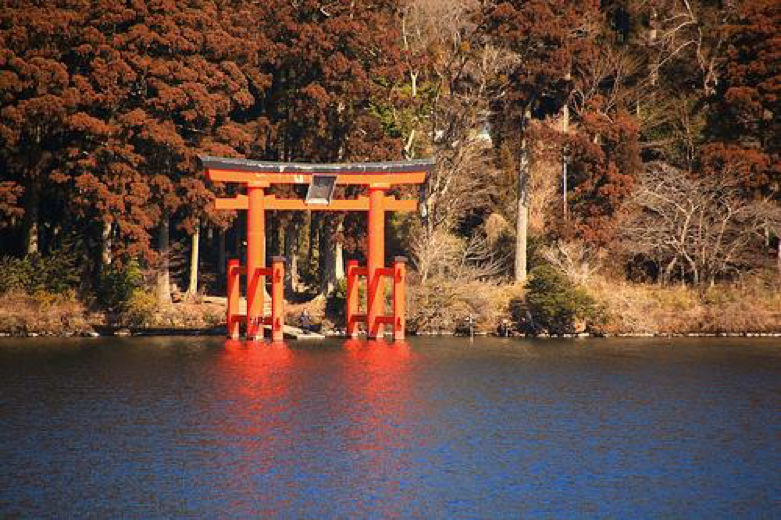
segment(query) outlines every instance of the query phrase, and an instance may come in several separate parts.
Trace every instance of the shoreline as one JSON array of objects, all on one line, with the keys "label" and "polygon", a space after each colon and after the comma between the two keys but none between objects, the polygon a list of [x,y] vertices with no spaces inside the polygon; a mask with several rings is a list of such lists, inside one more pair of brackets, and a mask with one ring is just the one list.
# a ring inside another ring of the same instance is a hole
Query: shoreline
[{"label": "shoreline", "polygon": [[[592,285],[595,300],[600,302],[601,315],[593,319],[580,318],[558,329],[573,331],[565,334],[542,333],[528,327],[527,316],[520,315],[525,296],[514,287],[500,287],[488,295],[491,304],[477,309],[470,307],[444,308],[429,316],[412,305],[407,322],[408,336],[468,336],[471,328],[473,335],[482,336],[546,338],[550,337],[571,338],[609,337],[626,338],[699,338],[720,337],[743,338],[781,338],[781,291],[767,286],[749,288],[733,286],[724,287],[707,297],[687,287],[660,288],[643,285],[624,285],[602,281]],[[107,312],[75,297],[55,299],[15,292],[0,296],[0,337],[225,336],[225,302],[223,297],[203,295],[192,299],[176,298],[171,305],[146,307],[121,314]],[[328,337],[344,337],[339,315],[329,308],[326,298],[318,297],[308,301],[288,302],[285,323],[296,326],[302,313],[307,311],[315,325]],[[418,307],[426,305],[417,300]]]},{"label": "shoreline", "polygon": [[[61,333],[41,332],[14,332],[0,331],[0,338],[77,338],[122,337],[223,337],[228,338],[224,327],[194,328],[135,328],[98,326],[89,331],[65,331]],[[583,333],[561,334],[514,334],[503,336],[496,333],[476,332],[473,337],[495,337],[533,339],[570,339],[627,338],[631,339],[650,338],[781,338],[781,331],[775,332],[667,332],[645,333],[638,332],[616,333]],[[443,331],[409,334],[408,337],[468,337],[468,334]],[[327,339],[348,339],[346,335],[333,331],[322,332]],[[358,338],[365,339],[365,335]]]}]

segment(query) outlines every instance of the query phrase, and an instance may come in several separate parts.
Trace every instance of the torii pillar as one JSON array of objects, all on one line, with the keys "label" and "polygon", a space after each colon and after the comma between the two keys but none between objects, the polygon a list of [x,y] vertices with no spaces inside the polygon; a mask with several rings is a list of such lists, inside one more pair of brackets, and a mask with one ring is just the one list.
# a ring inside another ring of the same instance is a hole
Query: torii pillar
[{"label": "torii pillar", "polygon": [[381,318],[384,314],[385,298],[383,273],[384,265],[384,242],[385,238],[384,227],[385,214],[384,205],[385,192],[390,186],[374,184],[369,186],[369,202],[367,234],[368,242],[367,267],[367,302],[366,331],[369,338],[383,337],[383,327],[384,323]]},{"label": "torii pillar", "polygon": [[255,339],[262,336],[265,278],[262,271],[265,267],[265,224],[264,189],[269,185],[265,183],[250,182],[247,186],[248,207],[247,212],[247,247],[246,252],[247,290],[246,334],[248,339]]}]

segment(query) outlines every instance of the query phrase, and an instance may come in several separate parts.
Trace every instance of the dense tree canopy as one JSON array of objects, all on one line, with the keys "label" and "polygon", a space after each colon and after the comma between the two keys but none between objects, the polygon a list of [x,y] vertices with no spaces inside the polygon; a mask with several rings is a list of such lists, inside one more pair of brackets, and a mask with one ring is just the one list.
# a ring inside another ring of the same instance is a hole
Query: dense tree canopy
[{"label": "dense tree canopy", "polygon": [[[21,255],[53,251],[75,242],[92,273],[114,261],[133,258],[153,266],[158,252],[166,254],[169,221],[175,243],[206,229],[215,247],[241,252],[241,227],[229,228],[236,215],[214,212],[212,200],[228,188],[206,182],[196,156],[201,153],[284,161],[362,161],[433,155],[439,163],[421,197],[427,211],[422,226],[410,219],[394,221],[392,248],[411,251],[424,279],[438,272],[480,277],[526,276],[526,251],[556,240],[577,240],[596,248],[620,248],[622,221],[642,222],[637,197],[649,163],[690,179],[731,177],[730,201],[737,195],[778,205],[781,189],[778,110],[781,7],[772,0],[722,2],[707,0],[598,1],[528,0],[335,0],[329,1],[159,0],[155,1],[65,0],[41,2],[2,0],[0,6],[0,228],[3,254]],[[280,214],[269,219],[273,227],[287,222],[284,237],[271,231],[272,249],[294,251],[304,259],[338,265],[342,245],[357,254],[362,220],[338,215],[297,218]],[[778,231],[765,219],[765,248],[778,246]],[[338,275],[333,265],[320,271]],[[514,272],[507,257],[516,255]]]}]

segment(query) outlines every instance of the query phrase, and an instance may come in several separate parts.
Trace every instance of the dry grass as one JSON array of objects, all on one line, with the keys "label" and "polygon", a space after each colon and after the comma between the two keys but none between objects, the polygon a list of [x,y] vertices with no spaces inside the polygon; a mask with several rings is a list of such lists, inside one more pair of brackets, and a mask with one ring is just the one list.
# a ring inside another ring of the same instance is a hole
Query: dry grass
[{"label": "dry grass", "polygon": [[717,285],[704,291],[681,285],[665,287],[647,284],[634,284],[595,279],[587,286],[589,291],[598,301],[607,307],[609,320],[604,329],[605,333],[710,333],[781,332],[781,291],[777,282],[755,279],[741,284]]},{"label": "dry grass", "polygon": [[341,309],[338,316],[330,316],[327,310],[327,300],[323,295],[319,295],[314,298],[307,301],[296,303],[285,302],[285,323],[294,326],[301,326],[301,314],[305,309],[310,317],[310,326],[320,327],[323,329],[332,329],[340,327],[344,327],[343,319],[339,319],[345,310]]},{"label": "dry grass", "polygon": [[0,332],[13,335],[26,335],[31,334],[60,336],[65,335],[77,335],[92,331],[94,326],[107,324],[117,326],[152,328],[208,328],[224,324],[225,314],[224,305],[206,303],[193,301],[177,303],[167,308],[158,308],[153,298],[149,299],[140,296],[132,300],[127,312],[117,315],[107,317],[101,314],[90,315],[84,304],[76,299],[73,295],[57,296],[46,293],[28,295],[21,292],[10,292],[0,297]]},{"label": "dry grass", "polygon": [[209,328],[225,324],[225,304],[209,303],[197,300],[186,300],[163,307],[158,306],[153,294],[141,293],[132,297],[126,312],[120,315],[111,317],[112,323],[116,325],[147,328],[182,329],[190,329]]},{"label": "dry grass", "polygon": [[[680,285],[664,287],[652,284],[635,284],[594,276],[585,286],[591,295],[607,309],[608,321],[600,331],[608,334],[781,332],[781,281],[774,275],[750,278],[738,284],[718,285],[703,291]],[[410,332],[452,332],[462,326],[466,317],[474,316],[477,332],[494,332],[502,319],[511,318],[511,304],[524,298],[523,286],[476,281],[464,282],[440,278],[432,278],[424,285],[413,277],[408,288],[408,315]],[[44,293],[33,295],[14,292],[0,296],[0,332],[21,335],[33,333],[44,335],[80,334],[92,330],[90,325],[102,321],[100,316],[89,316],[85,306],[72,295],[54,296]],[[113,324],[159,328],[201,328],[224,324],[224,304],[214,302],[186,301],[161,310],[143,299],[135,303],[133,316],[114,316]],[[325,298],[317,298],[313,301],[287,307],[288,322],[295,323],[305,307],[316,322],[325,319]]]},{"label": "dry grass", "polygon": [[[765,278],[759,277],[747,279],[741,283],[717,285],[704,291],[681,285],[663,287],[655,284],[640,284],[609,280],[595,275],[585,286],[588,291],[605,310],[608,317],[607,322],[594,331],[609,334],[653,334],[781,332],[781,283],[774,275]],[[494,332],[502,319],[512,319],[511,303],[524,299],[524,290],[522,285],[503,285],[480,282],[463,283],[435,278],[424,286],[414,281],[410,287],[409,320],[411,329],[420,332],[455,331],[470,314],[476,319],[476,330],[484,332]]]},{"label": "dry grass", "polygon": [[81,334],[92,330],[87,315],[84,305],[77,300],[73,294],[58,296],[45,293],[39,293],[32,295],[12,291],[0,296],[0,332],[16,335],[36,334],[45,335]]},{"label": "dry grass", "polygon": [[409,328],[420,333],[427,332],[453,332],[463,325],[468,315],[475,319],[475,330],[479,332],[495,332],[501,320],[509,316],[509,301],[522,295],[522,288],[512,285],[505,285],[480,281],[463,282],[456,280],[434,278],[428,280],[425,285],[418,282],[411,283],[409,289]]}]

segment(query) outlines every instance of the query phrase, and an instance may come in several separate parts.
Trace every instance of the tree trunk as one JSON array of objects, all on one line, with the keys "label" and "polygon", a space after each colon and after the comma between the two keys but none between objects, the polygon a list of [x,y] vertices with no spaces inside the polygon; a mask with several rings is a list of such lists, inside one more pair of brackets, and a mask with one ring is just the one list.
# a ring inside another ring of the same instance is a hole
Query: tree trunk
[{"label": "tree trunk", "polygon": [[[657,37],[658,29],[658,14],[655,8],[652,8],[650,17],[649,22],[649,42],[652,47],[655,46]],[[653,68],[651,69],[651,73],[652,85],[655,86],[658,76],[656,63],[658,60],[657,58],[652,64]]]},{"label": "tree trunk", "polygon": [[226,273],[226,234],[225,229],[219,228],[217,236],[218,242],[218,273],[223,280]]},{"label": "tree trunk", "polygon": [[[655,89],[658,82],[658,73],[659,55],[656,46],[658,34],[658,14],[656,8],[652,7],[649,19],[649,29],[647,34],[648,46],[651,50],[648,66],[648,72],[650,80],[650,101],[649,106],[653,106],[653,101],[655,97]],[[635,109],[637,118],[640,118],[642,110],[642,96],[638,96]]]},{"label": "tree trunk", "polygon": [[779,277],[781,277],[781,237],[778,238],[777,253],[777,268]]},{"label": "tree trunk", "polygon": [[169,264],[170,235],[169,224],[169,218],[167,214],[162,217],[158,232],[158,251],[160,255],[160,263],[158,271],[156,293],[158,304],[164,306],[172,304]]},{"label": "tree trunk", "polygon": [[[516,231],[515,279],[516,282],[525,282],[527,275],[527,239],[528,217],[528,204],[521,198],[518,199],[518,211]],[[524,177],[521,181],[523,184],[523,190],[526,191],[526,178]]]},{"label": "tree trunk", "polygon": [[193,234],[191,238],[191,251],[188,288],[187,289],[186,294],[191,297],[196,295],[198,291],[199,254],[200,228],[200,222],[196,222],[196,226]]},{"label": "tree trunk", "polygon": [[[649,74],[651,86],[650,95],[650,99],[653,103],[655,96],[655,88],[657,87],[659,75],[659,65],[660,61],[659,52],[657,46],[659,18],[656,8],[652,8],[649,21],[649,31],[648,35],[649,45],[651,49],[651,57],[649,65]],[[652,103],[648,106],[653,106]]]},{"label": "tree trunk", "polygon": [[287,293],[292,295],[297,291],[298,285],[298,260],[299,244],[300,214],[296,213],[291,220],[291,221],[285,228],[284,235],[286,264],[285,277],[285,289]]},{"label": "tree trunk", "polygon": [[[280,234],[280,225],[282,220],[279,212],[273,211],[267,213],[268,216],[267,221],[267,232],[266,236],[270,237],[269,252],[268,256],[271,257],[281,255]],[[267,265],[271,265],[267,261]]]},{"label": "tree trunk", "polygon": [[105,272],[112,262],[112,223],[104,220],[101,235],[101,271]]},{"label": "tree trunk", "polygon": [[661,277],[662,285],[668,285],[672,277],[673,271],[677,263],[677,257],[674,257],[669,263],[664,270]]},{"label": "tree trunk", "polygon": [[62,247],[61,238],[62,240],[62,227],[59,223],[55,223],[51,228],[48,238],[44,232],[41,242],[46,244],[49,252],[56,250]]},{"label": "tree trunk", "polygon": [[320,229],[321,218],[321,214],[316,212],[310,212],[309,231],[309,246],[307,254],[307,261],[309,266],[312,266],[314,262],[315,252],[318,245],[317,243]]},{"label": "tree trunk", "polygon": [[[527,275],[527,236],[529,204],[528,184],[529,166],[529,162],[527,140],[524,127],[521,139],[518,176],[519,182],[519,190],[517,202],[516,242],[514,278],[516,282],[525,282]],[[526,112],[523,125],[525,127],[530,113]]]},{"label": "tree trunk", "polygon": [[[566,144],[562,147],[561,164],[562,186],[562,207],[563,215],[565,219],[568,217],[568,163],[568,148]],[[568,99],[562,108],[561,125],[561,130],[565,137],[565,139],[569,131],[570,121],[570,113],[568,103]],[[568,82],[571,78],[571,74],[568,72],[565,78]]]},{"label": "tree trunk", "polygon": [[[343,245],[341,240],[336,240],[335,245],[334,265],[335,277],[337,281],[345,278],[344,259]],[[344,222],[343,218],[339,218],[338,224],[336,230],[337,236],[342,236],[344,229]]]},{"label": "tree trunk", "polygon": [[336,248],[334,216],[329,215],[324,217],[324,221],[321,227],[320,240],[320,254],[321,292],[324,296],[328,296],[334,291],[337,281],[336,258]]},{"label": "tree trunk", "polygon": [[246,261],[243,255],[243,246],[246,227],[244,219],[242,218],[242,214],[247,212],[239,212],[239,214],[234,221],[234,240],[235,258],[240,259],[242,266]]},{"label": "tree trunk", "polygon": [[39,212],[40,200],[38,188],[33,180],[29,180],[25,185],[24,194],[24,219],[23,219],[25,243],[25,254],[34,254],[39,252]]}]

